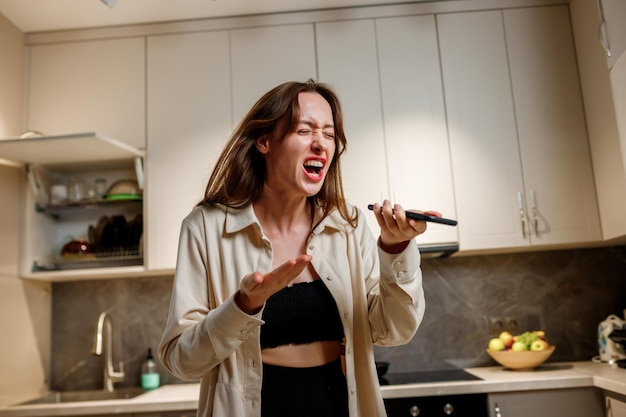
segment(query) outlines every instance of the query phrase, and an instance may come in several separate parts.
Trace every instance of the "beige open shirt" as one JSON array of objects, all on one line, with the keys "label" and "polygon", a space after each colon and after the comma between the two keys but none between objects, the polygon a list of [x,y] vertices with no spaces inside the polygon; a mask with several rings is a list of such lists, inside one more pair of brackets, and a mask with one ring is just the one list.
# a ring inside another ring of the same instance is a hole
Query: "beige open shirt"
[{"label": "beige open shirt", "polygon": [[[255,271],[266,273],[272,269],[272,245],[263,232],[251,205],[241,209],[204,205],[193,209],[182,223],[176,271],[168,320],[158,351],[162,363],[171,373],[183,380],[201,380],[198,416],[231,417],[260,417],[262,374],[260,340],[261,312],[250,316],[239,309],[234,300],[241,278]],[[329,289],[338,307],[345,333],[345,357],[350,417],[378,417],[386,415],[374,362],[373,344],[391,346],[407,343],[414,335],[423,317],[425,305],[418,247],[414,241],[400,254],[392,255],[381,250],[366,223],[363,213],[359,210],[359,225],[354,229],[335,211],[316,225],[309,238],[305,252],[312,256],[312,265]]]}]

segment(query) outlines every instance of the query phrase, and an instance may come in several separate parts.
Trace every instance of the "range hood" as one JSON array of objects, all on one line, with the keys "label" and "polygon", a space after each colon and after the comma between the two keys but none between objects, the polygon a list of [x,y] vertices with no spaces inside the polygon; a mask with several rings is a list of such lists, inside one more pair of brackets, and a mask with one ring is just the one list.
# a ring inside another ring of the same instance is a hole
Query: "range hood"
[{"label": "range hood", "polygon": [[450,256],[459,250],[459,244],[456,242],[451,242],[449,243],[423,244],[418,244],[418,246],[422,259],[435,258],[444,258]]}]

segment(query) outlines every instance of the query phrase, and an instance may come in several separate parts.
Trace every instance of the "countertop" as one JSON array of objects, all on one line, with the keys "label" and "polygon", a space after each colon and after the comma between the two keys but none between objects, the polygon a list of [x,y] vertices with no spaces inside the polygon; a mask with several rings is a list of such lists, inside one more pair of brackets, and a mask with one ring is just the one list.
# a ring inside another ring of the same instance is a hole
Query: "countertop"
[{"label": "countertop", "polygon": [[[441,382],[382,386],[381,390],[384,398],[395,398],[440,395],[521,391],[583,387],[595,387],[620,394],[626,395],[626,370],[613,365],[586,362],[547,363],[533,370],[525,371],[515,371],[506,369],[500,366],[488,367],[467,368],[466,371],[482,379],[469,381]],[[97,401],[57,404],[46,404],[15,406],[0,408],[0,417],[27,417],[117,414],[183,411],[196,409],[199,390],[199,384],[178,384],[164,386],[131,399]]]}]

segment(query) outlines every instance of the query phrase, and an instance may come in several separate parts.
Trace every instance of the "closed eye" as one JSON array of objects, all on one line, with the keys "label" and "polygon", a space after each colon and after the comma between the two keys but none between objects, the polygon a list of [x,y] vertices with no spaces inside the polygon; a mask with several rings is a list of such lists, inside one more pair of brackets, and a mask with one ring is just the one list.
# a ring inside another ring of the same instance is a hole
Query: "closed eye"
[{"label": "closed eye", "polygon": [[[311,129],[299,129],[296,131],[298,135],[305,136],[312,135],[314,131]],[[322,131],[323,136],[329,139],[334,139],[336,134],[332,131]]]}]

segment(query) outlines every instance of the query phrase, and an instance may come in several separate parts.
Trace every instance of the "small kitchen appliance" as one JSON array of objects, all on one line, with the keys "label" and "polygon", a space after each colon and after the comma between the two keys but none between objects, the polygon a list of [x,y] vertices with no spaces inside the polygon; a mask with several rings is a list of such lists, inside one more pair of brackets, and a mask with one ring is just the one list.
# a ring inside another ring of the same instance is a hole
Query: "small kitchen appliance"
[{"label": "small kitchen appliance", "polygon": [[[623,335],[626,331],[626,322],[615,315],[610,315],[598,325],[598,343],[600,360],[603,362],[613,363],[618,360],[622,359],[626,359],[626,343],[624,340]],[[622,337],[618,337],[621,333]]]}]

